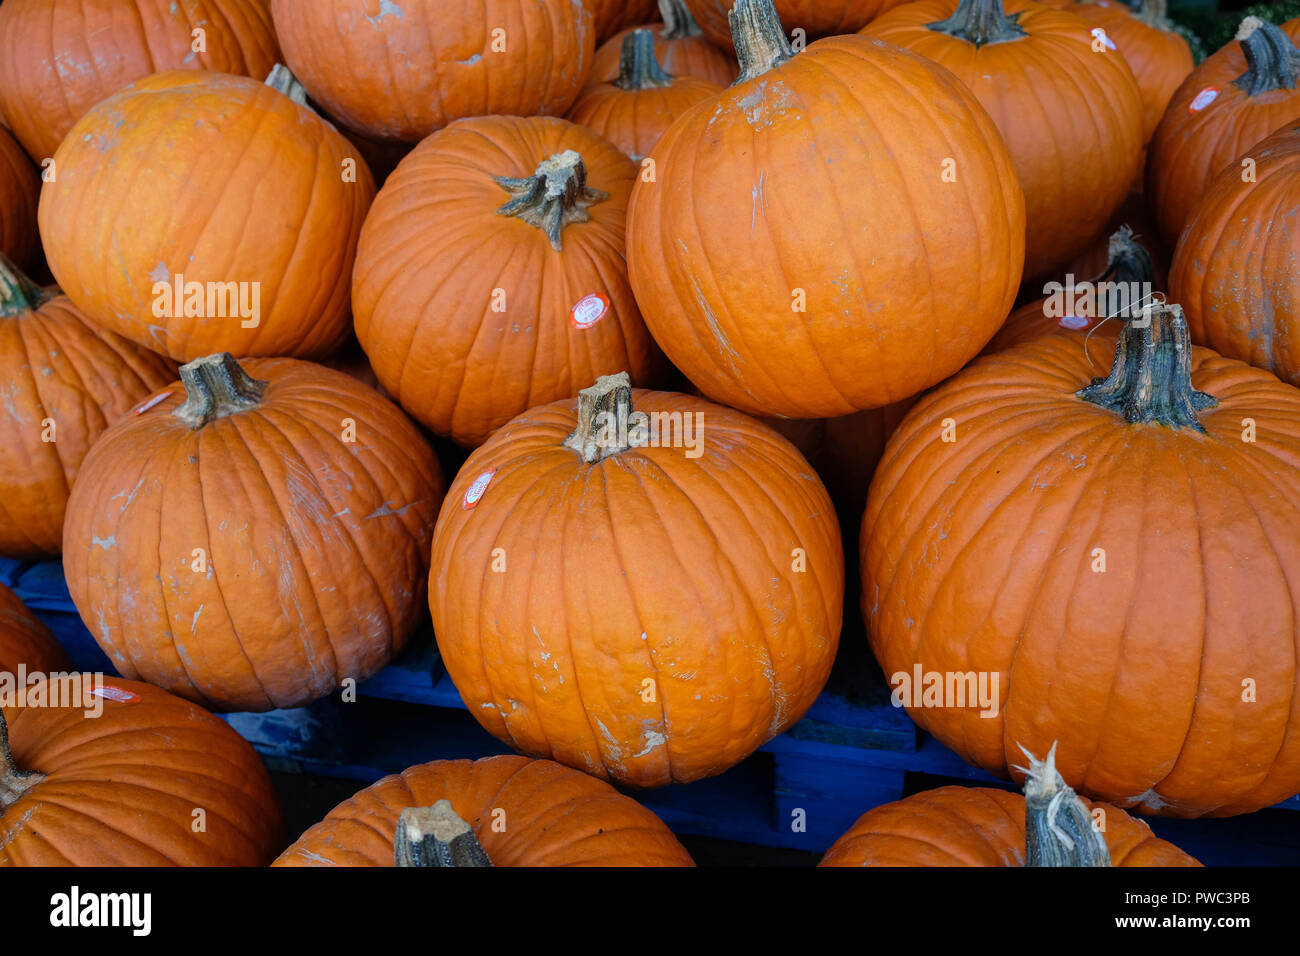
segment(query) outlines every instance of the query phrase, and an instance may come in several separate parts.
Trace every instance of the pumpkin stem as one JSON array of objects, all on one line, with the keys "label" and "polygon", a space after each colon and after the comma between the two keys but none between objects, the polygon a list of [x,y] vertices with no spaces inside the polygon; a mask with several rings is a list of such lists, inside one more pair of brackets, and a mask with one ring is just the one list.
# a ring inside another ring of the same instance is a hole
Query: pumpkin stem
[{"label": "pumpkin stem", "polygon": [[580,154],[573,150],[566,150],[541,162],[533,176],[520,178],[496,177],[496,182],[514,197],[497,210],[498,214],[516,217],[543,230],[555,251],[563,251],[562,230],[571,222],[589,222],[588,207],[609,198],[608,193],[588,187],[586,183],[587,170]]},{"label": "pumpkin stem", "polygon": [[683,0],[658,0],[658,6],[664,26],[659,35],[666,40],[676,40],[699,36],[703,33],[700,27]]},{"label": "pumpkin stem", "polygon": [[1104,836],[1093,820],[1089,810],[1056,770],[1054,762],[1056,746],[1054,742],[1045,760],[1041,761],[1021,746],[1030,763],[1028,768],[1016,767],[1026,774],[1024,789],[1026,804],[1026,846],[1025,867],[1110,867],[1111,860]]},{"label": "pumpkin stem", "polygon": [[27,791],[44,779],[44,775],[34,771],[22,771],[17,768],[12,757],[7,724],[0,710],[0,813],[13,804]]},{"label": "pumpkin stem", "polygon": [[1205,433],[1197,415],[1199,411],[1217,406],[1217,399],[1191,387],[1191,340],[1181,306],[1150,302],[1139,312],[1126,317],[1124,328],[1117,343],[1113,367],[1108,378],[1098,378],[1076,393],[1080,399],[1121,414],[1132,424],[1156,423],[1173,428],[1188,428]]},{"label": "pumpkin stem", "polygon": [[1140,0],[1131,14],[1137,19],[1147,25],[1156,29],[1168,31],[1172,28],[1172,23],[1167,16],[1167,0]]},{"label": "pumpkin stem", "polygon": [[629,375],[625,371],[614,375],[599,376],[594,386],[580,390],[578,397],[577,428],[565,440],[564,445],[580,453],[586,463],[590,464],[628,449],[631,445],[628,438],[633,410]]},{"label": "pumpkin stem", "polygon": [[756,78],[795,56],[772,0],[737,0],[728,16],[734,46],[740,68],[737,84]]},{"label": "pumpkin stem", "polygon": [[1028,35],[1018,24],[1020,13],[1008,15],[1004,10],[1002,0],[961,0],[953,15],[946,20],[927,23],[927,28],[936,32],[941,32],[967,41],[978,47],[1017,40]]},{"label": "pumpkin stem", "polygon": [[[1109,237],[1107,267],[1100,275],[1091,281],[1093,285],[1106,281],[1124,284],[1152,284],[1154,280],[1154,265],[1150,253],[1135,237],[1131,227],[1124,225]],[[1138,302],[1130,303],[1130,310],[1136,312],[1141,308]]]},{"label": "pumpkin stem", "polygon": [[1300,52],[1284,31],[1270,22],[1254,16],[1248,16],[1243,19],[1235,38],[1241,44],[1248,66],[1246,72],[1234,80],[1234,84],[1252,97],[1276,89],[1294,89],[1300,74]]},{"label": "pumpkin stem", "polygon": [[265,82],[266,85],[287,96],[297,104],[307,106],[307,92],[305,88],[297,79],[287,66],[277,63],[272,69]]},{"label": "pumpkin stem", "polygon": [[400,867],[492,867],[492,862],[477,840],[473,830],[455,811],[449,799],[441,799],[432,806],[425,808],[406,808],[401,813],[395,835],[395,866]]},{"label": "pumpkin stem", "polygon": [[52,296],[22,273],[7,257],[0,253],[0,318],[19,315],[35,310]]},{"label": "pumpkin stem", "polygon": [[268,383],[250,377],[230,353],[220,353],[201,358],[180,367],[180,377],[186,391],[186,400],[171,413],[195,430],[216,420],[254,407],[259,404]]},{"label": "pumpkin stem", "polygon": [[655,56],[654,35],[650,29],[636,29],[626,36],[622,43],[620,63],[620,76],[613,81],[614,85],[626,91],[638,91],[650,88],[671,86],[674,78],[662,69]]}]

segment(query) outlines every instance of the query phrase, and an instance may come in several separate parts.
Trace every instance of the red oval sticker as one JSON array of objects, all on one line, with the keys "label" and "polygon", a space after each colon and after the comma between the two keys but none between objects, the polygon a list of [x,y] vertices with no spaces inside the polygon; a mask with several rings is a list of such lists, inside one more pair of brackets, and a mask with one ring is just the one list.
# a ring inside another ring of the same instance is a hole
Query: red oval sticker
[{"label": "red oval sticker", "polygon": [[475,507],[482,498],[497,469],[492,468],[479,475],[466,491],[463,500],[463,510],[469,510]]},{"label": "red oval sticker", "polygon": [[571,322],[574,327],[580,329],[586,329],[592,327],[606,315],[609,309],[609,301],[603,294],[593,293],[582,298],[571,310]]}]

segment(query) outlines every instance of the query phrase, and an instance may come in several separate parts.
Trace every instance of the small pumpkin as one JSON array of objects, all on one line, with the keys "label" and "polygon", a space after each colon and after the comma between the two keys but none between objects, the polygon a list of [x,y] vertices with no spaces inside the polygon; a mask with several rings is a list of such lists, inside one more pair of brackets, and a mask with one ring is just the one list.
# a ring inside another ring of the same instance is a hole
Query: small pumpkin
[{"label": "small pumpkin", "polygon": [[1169,254],[1160,237],[1159,231],[1140,193],[1131,193],[1115,214],[1104,232],[1100,234],[1082,251],[1057,271],[1054,277],[1064,282],[1071,275],[1076,277],[1097,275],[1105,270],[1109,262],[1111,239],[1116,231],[1127,227],[1152,259],[1152,280],[1158,290],[1167,288]]},{"label": "small pumpkin", "polygon": [[[271,865],[278,867],[457,865],[532,867],[617,866],[656,867],[693,866],[690,856],[656,815],[607,783],[554,762],[509,755],[476,760],[449,760],[426,763],[380,780],[332,810],[323,821],[310,828]],[[407,834],[408,828],[419,831],[413,841]]]},{"label": "small pumpkin", "polygon": [[[877,17],[907,0],[776,0],[775,9],[781,21],[790,31],[803,30],[803,39],[813,39],[855,32]],[[733,6],[733,0],[684,0],[707,37],[720,48],[729,49],[734,41],[728,15]]]},{"label": "small pumpkin", "polygon": [[656,0],[581,0],[589,8],[594,18],[594,26],[597,43],[602,43],[623,29],[648,24],[654,20],[656,13]]},{"label": "small pumpkin", "polygon": [[568,120],[586,127],[613,143],[637,162],[644,159],[666,129],[691,106],[722,92],[722,86],[689,76],[677,76],[668,74],[656,60],[654,35],[649,29],[638,29],[626,34],[623,41],[622,64],[618,77],[611,82],[598,84],[585,90],[568,114]]},{"label": "small pumpkin", "polygon": [[1150,252],[1125,225],[1110,236],[1108,258],[1103,269],[1093,278],[1082,281],[1072,275],[1042,298],[1028,303],[1013,311],[999,331],[985,348],[983,354],[991,354],[1046,335],[1063,334],[1079,340],[1089,355],[1103,365],[1113,350],[1125,313],[1143,306],[1164,290],[1155,282],[1155,269]]},{"label": "small pumpkin", "polygon": [[[252,747],[223,721],[191,703],[147,684],[115,678],[96,687],[90,673],[59,679],[61,705],[6,707],[0,713],[0,831],[0,865],[49,867],[266,866],[282,844],[280,811],[270,778]],[[196,827],[196,810],[203,810],[203,828]]]},{"label": "small pumpkin", "polygon": [[23,268],[31,267],[37,258],[40,246],[37,220],[37,212],[41,178],[23,150],[7,129],[0,125],[0,255],[4,255]]},{"label": "small pumpkin", "polygon": [[[997,714],[985,717],[978,706],[913,706],[908,712],[920,726],[977,766],[1004,776],[1017,756],[1012,741],[1039,752],[1060,740],[1059,770],[1073,789],[1123,808],[1183,817],[1254,812],[1300,792],[1300,717],[1293,706],[1300,639],[1291,610],[1300,599],[1300,485],[1300,393],[1270,374],[1192,345],[1178,305],[1159,305],[1124,325],[1109,378],[1100,379],[1076,337],[1052,335],[982,359],[921,399],[893,436],[872,483],[861,535],[862,605],[873,649],[886,675],[924,673],[988,675],[998,680]],[[1246,677],[1274,693],[1243,695]]]},{"label": "small pumpkin", "polygon": [[0,555],[33,561],[59,555],[65,508],[70,488],[91,445],[107,427],[137,403],[175,378],[175,364],[87,321],[66,296],[38,288],[0,254],[0,371],[8,414],[0,415]]},{"label": "small pumpkin", "polygon": [[[1201,864],[1172,844],[1154,836],[1147,824],[1108,804],[1091,802],[1076,795],[1056,771],[1053,751],[1044,762],[1031,757],[1026,773],[1024,795],[991,788],[948,786],[922,792],[868,811],[830,848],[819,865],[826,867],[861,867],[972,866],[1001,867],[1039,866],[1194,867]],[[1104,833],[1093,815],[1100,813]]]},{"label": "small pumpkin", "polygon": [[1175,246],[1213,180],[1222,171],[1233,166],[1244,153],[1287,122],[1300,116],[1300,51],[1293,42],[1300,38],[1300,18],[1280,27],[1255,16],[1244,17],[1234,41],[1205,59],[1180,85],[1153,136],[1148,153],[1146,193],[1163,238],[1171,248]]},{"label": "small pumpkin", "polygon": [[1026,202],[1025,279],[1038,278],[1052,274],[1101,232],[1124,201],[1140,171],[1143,107],[1139,86],[1123,56],[1098,43],[1087,20],[1023,0],[922,0],[896,8],[875,20],[862,32],[916,52],[952,70],[987,110],[1007,144]]},{"label": "small pumpkin", "polygon": [[721,773],[797,722],[823,688],[835,655],[841,623],[843,563],[838,524],[824,488],[795,448],[771,430],[742,414],[690,396],[630,389],[624,374],[603,377],[578,397],[533,409],[503,427],[469,457],[453,484],[435,530],[429,594],[434,626],[446,669],[475,718],[492,734],[527,754],[543,755],[600,777],[640,787],[685,782]]},{"label": "small pumpkin", "polygon": [[[725,87],[736,79],[738,67],[728,54],[705,38],[683,0],[657,0],[662,22],[645,27],[654,31],[654,56],[669,75],[694,77]],[[633,26],[617,33],[602,43],[596,51],[587,87],[617,80],[621,71],[625,38],[638,27]]]},{"label": "small pumpkin", "polygon": [[416,142],[459,118],[493,114],[520,115],[564,115],[584,86],[597,42],[591,12],[578,0],[403,0],[400,6],[357,3],[353,0],[271,0],[272,13],[287,63],[317,103],[352,130],[376,139]]},{"label": "small pumpkin", "polygon": [[91,108],[126,85],[153,73],[175,70],[199,70],[264,78],[278,60],[278,49],[267,0],[178,0],[166,4],[150,0],[114,0],[105,3],[82,0],[7,0],[0,8],[0,113],[30,156],[39,163],[52,156],[68,132]]},{"label": "small pumpkin", "polygon": [[28,674],[50,674],[71,671],[71,664],[49,628],[7,587],[0,583],[0,673],[17,674],[20,666],[25,667]]},{"label": "small pumpkin", "polygon": [[614,145],[579,125],[553,118],[481,117],[457,122],[421,143],[386,183],[363,230],[354,278],[353,304],[356,332],[384,389],[430,430],[468,446],[480,445],[492,431],[530,407],[572,396],[597,376],[627,368],[641,385],[656,380],[663,361],[642,320],[625,273],[626,207],[638,167]]},{"label": "small pumpkin", "polygon": [[347,338],[351,270],[359,231],[375,191],[371,175],[352,144],[303,104],[301,88],[279,67],[265,84],[232,75],[177,71],[149,76],[111,96],[83,116],[56,154],[57,179],[41,192],[40,225],[50,267],[59,284],[88,319],[137,343],[185,362],[219,350],[242,356],[330,354]]},{"label": "small pumpkin", "polygon": [[1140,89],[1143,108],[1143,143],[1149,142],[1175,91],[1195,67],[1193,52],[1187,40],[1177,31],[1167,15],[1167,0],[1138,0],[1135,7],[1118,0],[1080,0],[1074,3],[1051,4],[1083,18],[1103,29],[1130,66]]},{"label": "small pumpkin", "polygon": [[[651,331],[672,361],[709,397],[761,417],[833,418],[903,400],[955,372],[991,337],[1016,298],[1024,252],[1023,200],[1006,148],[976,98],[946,70],[891,45],[858,35],[817,41],[795,57],[769,0],[738,0],[733,14],[742,78],[718,97],[699,103],[672,125],[653,150],[655,181],[638,180],[629,209],[628,262],[633,288]],[[962,170],[954,183],[943,179],[948,162]],[[961,298],[960,310],[936,305]]]},{"label": "small pumpkin", "polygon": [[346,677],[360,682],[384,666],[421,622],[431,526],[442,498],[443,481],[436,459],[416,429],[391,403],[345,374],[293,359],[250,360],[243,366],[224,353],[182,366],[181,383],[150,399],[103,435],[87,457],[68,503],[64,532],[64,566],[72,599],[94,637],[118,670],[218,710],[259,710],[299,706],[333,692]]},{"label": "small pumpkin", "polygon": [[1177,247],[1170,276],[1171,293],[1184,305],[1193,339],[1225,355],[1270,371],[1291,385],[1300,385],[1300,249],[1300,234],[1291,224],[1300,199],[1300,123],[1292,122],[1245,153],[1254,163],[1254,175],[1247,182],[1236,164],[1230,165],[1214,179]]}]

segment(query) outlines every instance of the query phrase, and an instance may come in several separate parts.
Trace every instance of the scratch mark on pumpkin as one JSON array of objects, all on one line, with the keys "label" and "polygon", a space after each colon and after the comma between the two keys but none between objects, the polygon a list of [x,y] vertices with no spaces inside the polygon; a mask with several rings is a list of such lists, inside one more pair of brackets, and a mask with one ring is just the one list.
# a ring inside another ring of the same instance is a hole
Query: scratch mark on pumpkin
[{"label": "scratch mark on pumpkin", "polygon": [[117,545],[115,535],[111,535],[107,538],[102,538],[92,535],[92,545],[100,547],[102,549],[107,550]]},{"label": "scratch mark on pumpkin", "polygon": [[337,866],[335,862],[319,854],[311,852],[305,848],[300,848],[297,853],[310,862],[324,864],[330,866]]},{"label": "scratch mark on pumpkin", "polygon": [[665,735],[657,731],[647,731],[644,736],[644,748],[637,754],[633,755],[634,759],[645,756],[651,752],[655,747],[666,745],[666,739]]},{"label": "scratch mark on pumpkin", "polygon": [[425,499],[421,499],[410,503],[398,509],[392,509],[387,501],[384,504],[362,520],[369,520],[378,517],[392,515],[402,515],[408,510],[421,502]]},{"label": "scratch mark on pumpkin", "polygon": [[605,741],[609,752],[613,761],[621,766],[622,762],[622,758],[621,749],[617,740],[599,718],[592,715],[595,721],[601,734]]}]

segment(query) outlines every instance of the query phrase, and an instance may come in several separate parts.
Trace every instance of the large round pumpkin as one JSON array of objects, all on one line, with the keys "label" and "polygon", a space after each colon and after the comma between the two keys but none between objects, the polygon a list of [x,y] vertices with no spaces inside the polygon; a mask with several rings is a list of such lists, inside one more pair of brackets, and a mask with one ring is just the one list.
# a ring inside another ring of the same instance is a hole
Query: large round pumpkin
[{"label": "large round pumpkin", "polygon": [[1091,35],[1088,21],[1023,0],[922,0],[893,9],[873,22],[862,32],[919,53],[950,69],[986,108],[1008,146],[1026,201],[1025,279],[1053,273],[1101,232],[1123,202],[1140,171],[1143,109],[1139,87],[1125,58]]},{"label": "large round pumpkin", "polygon": [[[704,37],[683,0],[658,0],[662,22],[647,25],[654,33],[654,55],[666,73],[675,76],[691,76],[725,87],[735,80],[738,68],[730,55]],[[587,86],[614,81],[620,75],[623,44],[628,34],[641,27],[633,26],[617,33],[601,44],[596,51]]]},{"label": "large round pumpkin", "polygon": [[1183,82],[1174,95],[1152,139],[1148,153],[1146,193],[1165,242],[1174,248],[1213,180],[1221,171],[1236,165],[1244,153],[1292,119],[1300,117],[1300,52],[1293,42],[1300,38],[1300,18],[1280,27],[1253,16],[1244,18],[1235,40],[1205,59]]},{"label": "large round pumpkin", "polygon": [[586,82],[597,40],[591,14],[580,0],[402,0],[401,4],[358,3],[353,0],[271,0],[275,23],[288,65],[327,112],[356,131],[380,139],[418,140],[460,118],[489,114],[564,115]]},{"label": "large round pumpkin", "polygon": [[64,533],[64,564],[70,593],[88,629],[121,673],[149,681],[216,710],[254,710],[299,706],[334,691],[344,679],[365,680],[399,651],[421,620],[431,527],[444,491],[439,466],[419,433],[391,403],[343,373],[292,359],[249,360],[243,369],[226,353],[181,367],[182,382],[149,400],[103,435],[89,453],[68,504]]},{"label": "large round pumpkin", "polygon": [[[1033,854],[1040,846],[1056,841],[1064,851],[1046,865],[1107,865],[1119,867],[1193,867],[1201,865],[1179,848],[1155,836],[1146,823],[1104,803],[1093,803],[1075,795],[1059,777],[1046,794],[1041,782],[1031,779],[1027,785],[1031,797],[998,789],[950,786],[924,791],[866,812],[828,851],[819,865],[827,867],[950,867],[954,866],[1015,867],[1045,864]],[[1076,851],[1087,844],[1066,828],[1089,831],[1096,827],[1106,848],[1105,862],[1081,862]],[[1049,823],[1049,809],[1058,792],[1061,797]],[[1068,845],[1056,835],[1066,833]]]},{"label": "large round pumpkin", "polygon": [[1300,599],[1300,393],[1270,374],[1192,345],[1179,307],[1161,306],[1126,325],[1109,379],[1099,380],[1077,337],[1052,335],[982,359],[921,399],[895,433],[872,483],[861,536],[863,603],[873,649],[886,675],[966,675],[997,684],[998,711],[990,718],[979,705],[926,706],[918,687],[910,697],[912,719],[970,762],[1002,775],[1019,758],[1017,744],[1041,753],[1059,739],[1061,774],[1078,791],[1125,808],[1185,817],[1251,812],[1300,792],[1300,715],[1296,710],[1300,625],[1292,610]]},{"label": "large round pumpkin", "polygon": [[71,671],[70,662],[48,627],[28,609],[9,587],[0,584],[0,673],[17,674],[20,666],[25,668],[28,674],[46,674]]},{"label": "large round pumpkin", "polygon": [[1170,278],[1171,293],[1185,308],[1193,339],[1225,355],[1271,371],[1292,385],[1300,385],[1300,229],[1293,224],[1300,201],[1300,123],[1293,122],[1246,152],[1254,164],[1249,176],[1237,165],[1228,166],[1211,184],[1176,250]]},{"label": "large round pumpkin", "polygon": [[508,424],[471,455],[454,482],[435,529],[429,596],[435,631],[447,670],[471,712],[487,730],[519,750],[639,787],[686,782],[722,772],[798,721],[820,692],[833,662],[841,624],[843,564],[838,525],[825,490],[797,451],[770,429],[732,410],[689,396],[629,389],[623,374],[603,378],[579,397],[531,410]]},{"label": "large round pumpkin", "polygon": [[0,866],[39,866],[43,867],[266,866],[280,846],[281,814],[268,774],[250,745],[218,717],[148,684],[114,678],[96,686],[90,673],[59,679],[64,706],[4,707],[0,724]]},{"label": "large round pumpkin", "polygon": [[51,157],[73,125],[91,108],[126,85],[151,73],[175,70],[204,70],[264,78],[278,59],[278,49],[267,0],[177,0],[165,3],[154,0],[6,0],[0,8],[0,113],[33,159],[39,162]]},{"label": "large round pumpkin", "polygon": [[1135,10],[1122,0],[1081,0],[1077,2],[1057,6],[1083,18],[1104,30],[1131,68],[1140,89],[1143,109],[1143,143],[1148,142],[1178,87],[1196,66],[1189,42],[1175,30],[1167,15],[1167,0],[1141,0]]},{"label": "large round pumpkin", "polygon": [[352,292],[357,334],[383,387],[413,416],[435,432],[469,446],[481,444],[493,430],[528,408],[574,395],[597,376],[628,368],[637,384],[652,383],[663,361],[642,321],[625,273],[625,210],[638,167],[613,145],[583,127],[555,118],[482,117],[458,122],[422,142],[386,182],[363,229]]},{"label": "large round pumpkin", "polygon": [[278,867],[363,866],[395,866],[398,824],[405,810],[430,807],[447,800],[455,814],[472,828],[472,838],[493,866],[531,867],[616,866],[640,867],[693,866],[690,856],[656,815],[603,781],[548,760],[537,760],[511,755],[476,760],[447,760],[423,764],[383,779],[336,807],[319,823],[308,830],[273,863]]},{"label": "large round pumpkin", "polygon": [[175,364],[87,321],[67,297],[35,286],[0,255],[0,380],[6,414],[0,414],[0,556],[37,560],[60,554],[64,514],[69,490],[89,449],[105,428],[143,399],[175,378]]},{"label": "large round pumpkin", "polygon": [[1107,260],[1102,269],[1085,276],[1070,274],[1065,282],[1049,283],[1051,288],[1043,298],[1029,302],[1012,312],[999,331],[984,349],[984,354],[999,352],[1016,345],[1052,334],[1062,334],[1077,338],[1087,355],[1102,368],[1108,363],[1126,315],[1154,300],[1157,294],[1163,294],[1163,284],[1157,282],[1152,256],[1146,245],[1135,237],[1133,230],[1125,225],[1110,236]]},{"label": "large round pumpkin", "polygon": [[[803,31],[799,39],[806,40],[835,35],[853,33],[881,14],[907,0],[774,0],[777,14],[792,36],[796,30]],[[734,44],[728,15],[734,4],[734,0],[684,0],[707,37],[721,48],[728,49]]]},{"label": "large round pumpkin", "polygon": [[616,145],[635,161],[642,161],[672,122],[695,104],[721,93],[723,86],[690,76],[675,76],[665,71],[656,60],[654,35],[650,29],[637,29],[624,35],[620,73],[613,81],[588,87],[567,114],[568,119],[593,131]]},{"label": "large round pumpkin", "polygon": [[0,253],[24,268],[33,266],[39,248],[39,238],[37,218],[40,178],[36,169],[8,130],[0,125]]},{"label": "large round pumpkin", "polygon": [[709,397],[757,415],[799,418],[833,417],[902,400],[956,372],[989,339],[1010,308],[1020,280],[1024,238],[1023,200],[1006,148],[976,99],[948,71],[898,48],[863,36],[831,37],[794,56],[768,0],[738,0],[735,11],[742,78],[720,96],[699,104],[674,123],[653,150],[654,178],[640,177],[629,212],[628,261],[634,290],[651,331],[674,363]]},{"label": "large round pumpkin", "polygon": [[354,147],[330,125],[301,103],[301,88],[276,70],[271,85],[223,74],[176,71],[145,77],[101,103],[82,118],[56,154],[57,179],[41,191],[40,224],[50,267],[60,286],[89,319],[136,342],[185,362],[218,350],[238,355],[324,355],[336,349],[347,336],[351,268],[360,227],[374,195],[373,179]]}]

